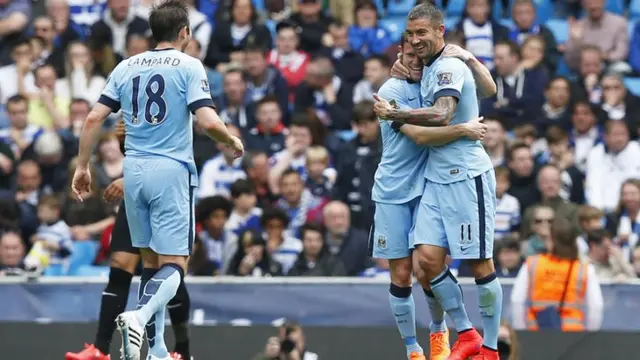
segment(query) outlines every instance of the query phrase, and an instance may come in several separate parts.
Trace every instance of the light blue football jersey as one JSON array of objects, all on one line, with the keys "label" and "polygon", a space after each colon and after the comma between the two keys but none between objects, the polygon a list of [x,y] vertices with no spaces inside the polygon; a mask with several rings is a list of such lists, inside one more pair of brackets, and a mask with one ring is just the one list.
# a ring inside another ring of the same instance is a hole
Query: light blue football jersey
[{"label": "light blue football jersey", "polygon": [[[452,96],[458,99],[457,107],[449,125],[461,124],[477,118],[479,113],[478,100],[475,81],[472,73],[466,64],[456,58],[445,58],[438,56],[429,66],[425,66],[421,83],[421,93],[423,101],[422,107],[432,107],[437,99],[444,96]],[[480,141],[474,141],[466,138],[462,138],[443,146],[431,147],[424,176],[431,182],[446,184],[476,177],[493,168],[491,161]]]},{"label": "light blue football jersey", "polygon": [[214,107],[211,97],[205,69],[200,61],[177,50],[172,48],[151,50],[132,57],[119,63],[111,74],[100,98],[99,102],[108,106],[115,112],[121,108],[126,128],[125,153],[127,157],[164,157],[173,159],[184,164],[192,175],[192,185],[197,185],[197,173],[193,153],[193,125],[190,110],[193,114],[198,108],[206,106]]},{"label": "light blue football jersey", "polygon": [[[387,120],[379,120],[383,147],[381,160],[376,171],[374,185],[372,191],[372,200],[382,203],[399,204],[408,202],[422,195],[424,187],[423,175],[429,152],[426,147],[417,146],[413,141],[398,130],[392,128],[392,122]],[[388,101],[395,100],[397,106],[402,109],[420,109],[420,84],[413,84],[403,80],[392,78],[384,83],[378,92],[379,96]]]}]

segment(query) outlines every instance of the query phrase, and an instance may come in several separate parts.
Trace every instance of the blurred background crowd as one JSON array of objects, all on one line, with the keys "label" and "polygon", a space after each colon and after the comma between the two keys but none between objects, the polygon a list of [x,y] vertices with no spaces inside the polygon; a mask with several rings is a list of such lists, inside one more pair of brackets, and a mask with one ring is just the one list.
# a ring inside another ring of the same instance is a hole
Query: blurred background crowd
[{"label": "blurred background crowd", "polygon": [[[371,97],[388,78],[409,9],[417,2],[406,0],[187,0],[194,37],[185,52],[202,60],[207,70],[211,93],[221,117],[244,142],[248,154],[238,161],[225,157],[211,140],[194,129],[194,152],[201,179],[197,192],[197,237],[189,272],[198,276],[349,276],[388,277],[388,263],[368,258],[368,232],[373,216],[371,189],[382,146]],[[446,15],[447,42],[463,46],[492,69],[498,88],[496,96],[483,102],[481,111],[489,128],[484,144],[496,168],[498,203],[496,221],[496,263],[500,277],[514,277],[527,256],[546,252],[551,240],[550,221],[557,217],[568,218],[582,235],[577,239],[581,256],[595,264],[600,279],[624,281],[640,275],[640,146],[638,142],[640,123],[640,80],[632,77],[640,72],[640,0],[437,0]],[[26,258],[44,259],[44,275],[94,275],[107,271],[110,237],[118,205],[104,203],[101,192],[122,175],[123,159],[119,140],[112,131],[120,116],[115,113],[106,123],[93,161],[93,194],[81,203],[70,192],[79,132],[115,64],[152,47],[147,19],[153,0],[51,0],[35,3],[28,0],[0,0],[0,276],[23,273]],[[471,275],[463,265],[452,263],[459,276]]]}]

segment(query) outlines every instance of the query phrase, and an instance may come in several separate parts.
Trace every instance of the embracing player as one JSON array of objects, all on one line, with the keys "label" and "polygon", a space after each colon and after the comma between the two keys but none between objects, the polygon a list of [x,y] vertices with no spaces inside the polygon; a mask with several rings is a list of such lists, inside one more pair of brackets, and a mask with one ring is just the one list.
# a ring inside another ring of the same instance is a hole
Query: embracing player
[{"label": "embracing player", "polygon": [[[458,334],[458,340],[451,351],[450,360],[463,360],[471,357],[475,360],[489,359],[498,360],[497,339],[502,307],[502,289],[496,276],[492,260],[495,207],[495,179],[491,161],[479,141],[460,139],[449,144],[431,148],[425,171],[426,182],[418,210],[413,242],[415,253],[420,270],[430,281],[431,290],[443,308],[453,320]],[[408,40],[425,66],[421,83],[422,108],[414,110],[397,109],[386,100],[378,98],[375,107],[376,113],[382,118],[397,122],[425,126],[446,126],[464,123],[478,117],[478,102],[476,84],[471,69],[460,59],[442,57],[445,47],[443,17],[437,7],[429,4],[415,6],[409,13],[406,32]],[[474,275],[478,289],[479,304],[484,332],[484,340],[473,327],[465,310],[460,286],[445,264],[447,249],[454,259],[463,259],[468,261]]]},{"label": "embracing player", "polygon": [[91,176],[88,170],[89,160],[104,119],[112,112],[122,108],[127,134],[125,144],[126,154],[124,168],[124,196],[132,242],[140,251],[144,267],[158,270],[149,277],[141,279],[137,310],[122,313],[115,321],[123,339],[122,353],[125,360],[138,360],[146,326],[150,360],[171,360],[164,341],[164,322],[166,305],[174,296],[183,278],[192,244],[194,231],[193,190],[198,183],[193,154],[192,120],[189,111],[196,115],[200,127],[212,138],[229,146],[236,156],[241,156],[244,150],[241,141],[230,134],[215,112],[204,67],[199,60],[182,53],[191,38],[187,8],[178,0],[168,0],[151,10],[149,21],[156,48],[123,61],[114,69],[99,100],[87,118],[81,136],[77,168],[73,180],[73,188],[79,198],[90,189]]},{"label": "embracing player", "polygon": [[[426,360],[423,350],[416,340],[416,324],[414,299],[411,293],[413,268],[411,254],[410,238],[412,234],[419,201],[424,189],[424,171],[428,156],[428,150],[425,146],[440,146],[464,137],[475,140],[482,139],[487,127],[477,120],[462,124],[443,127],[421,127],[396,123],[386,120],[380,120],[381,134],[383,141],[382,158],[376,172],[372,196],[375,203],[374,224],[370,235],[374,258],[389,259],[391,279],[389,294],[389,301],[410,360]],[[391,77],[380,89],[378,96],[394,103],[400,109],[420,109],[420,81],[422,77],[422,63],[403,35],[400,47],[400,61],[408,71],[407,81]],[[424,287],[432,319],[429,360],[445,360],[450,353],[446,325],[444,321],[444,311],[428,288],[428,282],[420,275],[419,280],[425,283]]]}]

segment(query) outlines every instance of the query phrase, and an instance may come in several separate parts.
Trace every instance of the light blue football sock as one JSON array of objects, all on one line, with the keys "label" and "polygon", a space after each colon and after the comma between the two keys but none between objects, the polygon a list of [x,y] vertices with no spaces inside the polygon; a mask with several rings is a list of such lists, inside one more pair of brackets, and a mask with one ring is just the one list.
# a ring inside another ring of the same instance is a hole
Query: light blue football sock
[{"label": "light blue football sock", "polygon": [[164,340],[164,320],[167,303],[175,296],[182,277],[183,271],[178,265],[172,264],[164,264],[147,282],[139,299],[138,307],[135,313],[140,323],[146,324],[146,333],[150,348],[149,353],[158,358],[164,358],[169,355]]},{"label": "light blue football sock", "polygon": [[447,266],[443,271],[430,282],[431,289],[439,303],[453,321],[458,333],[472,328],[473,327],[469,319],[464,306],[462,290],[458,282]]},{"label": "light blue football sock", "polygon": [[411,291],[411,287],[400,287],[391,283],[389,293],[389,299],[392,312],[396,320],[396,323],[406,348],[407,354],[414,352],[423,353],[423,350],[418,343],[416,337],[415,303]]},{"label": "light blue football sock", "polygon": [[497,351],[498,341],[498,336],[501,319],[503,296],[503,291],[495,272],[483,278],[475,280],[477,287],[479,302],[480,313],[482,317],[483,331],[483,345],[488,348]]},{"label": "light blue football sock", "polygon": [[425,293],[431,317],[431,320],[429,328],[431,333],[440,332],[446,332],[446,323],[444,320],[445,312],[438,300],[436,298],[433,292],[429,289],[423,289],[424,293]]}]

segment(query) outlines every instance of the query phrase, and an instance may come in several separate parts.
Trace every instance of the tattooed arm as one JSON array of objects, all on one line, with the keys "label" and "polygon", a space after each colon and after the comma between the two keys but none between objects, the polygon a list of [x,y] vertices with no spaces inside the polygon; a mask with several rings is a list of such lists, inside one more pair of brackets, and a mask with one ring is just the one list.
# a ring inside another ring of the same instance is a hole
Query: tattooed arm
[{"label": "tattooed arm", "polygon": [[385,100],[380,98],[376,95],[375,97],[377,101],[374,106],[374,110],[381,119],[388,119],[396,122],[428,127],[439,126],[444,126],[448,125],[456,109],[457,103],[457,99],[452,96],[443,96],[437,99],[435,103],[432,107],[416,109],[396,109]]}]

